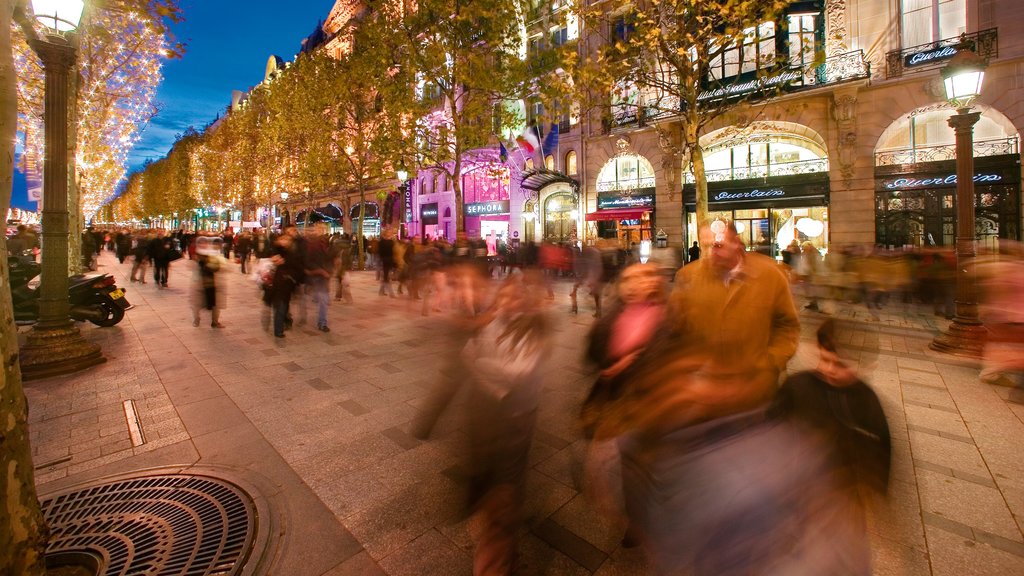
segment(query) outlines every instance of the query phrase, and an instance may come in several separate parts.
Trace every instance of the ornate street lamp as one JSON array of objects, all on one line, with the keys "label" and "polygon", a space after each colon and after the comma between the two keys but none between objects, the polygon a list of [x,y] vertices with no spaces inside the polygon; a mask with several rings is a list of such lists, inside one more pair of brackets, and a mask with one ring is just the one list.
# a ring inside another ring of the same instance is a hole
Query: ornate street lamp
[{"label": "ornate street lamp", "polygon": [[69,76],[76,60],[76,49],[70,37],[77,28],[84,6],[83,0],[32,0],[33,13],[46,28],[45,36],[41,39],[30,33],[28,43],[41,59],[45,75],[44,116],[44,155],[42,217],[42,265],[39,304],[39,319],[27,336],[27,344],[20,350],[20,362],[24,379],[34,379],[69,373],[104,362],[99,346],[84,339],[69,317],[68,274],[68,138]]},{"label": "ornate street lamp", "polygon": [[936,337],[929,346],[935,350],[964,356],[979,357],[983,349],[987,333],[979,318],[976,290],[971,265],[976,253],[973,128],[980,117],[980,112],[971,112],[971,104],[980,94],[986,62],[968,47],[963,47],[941,71],[948,101],[957,109],[957,113],[949,118],[948,123],[956,133],[956,172],[957,178],[956,203],[957,236],[956,241],[956,282],[955,315],[947,332]]},{"label": "ornate street lamp", "polygon": [[404,164],[405,163],[401,163],[396,171],[396,176],[399,181],[404,184],[409,178],[409,173]]}]

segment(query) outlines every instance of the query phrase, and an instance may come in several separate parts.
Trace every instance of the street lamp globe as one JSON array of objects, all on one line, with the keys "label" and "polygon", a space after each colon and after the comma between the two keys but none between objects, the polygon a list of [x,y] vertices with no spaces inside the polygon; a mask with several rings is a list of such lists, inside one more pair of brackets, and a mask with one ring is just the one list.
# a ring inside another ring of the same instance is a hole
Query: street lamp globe
[{"label": "street lamp globe", "polygon": [[280,195],[282,200],[285,201],[287,201],[289,194],[288,192],[282,192]]},{"label": "street lamp globe", "polygon": [[84,0],[32,0],[32,6],[35,17],[51,32],[69,32],[77,29],[84,9]]},{"label": "street lamp globe", "polygon": [[403,167],[399,167],[397,171],[396,170],[396,175],[399,181],[403,183],[408,180],[409,174],[407,170]]},{"label": "street lamp globe", "polygon": [[957,109],[969,108],[974,100],[980,95],[986,64],[984,60],[972,50],[966,48],[959,51],[941,71],[947,99]]}]

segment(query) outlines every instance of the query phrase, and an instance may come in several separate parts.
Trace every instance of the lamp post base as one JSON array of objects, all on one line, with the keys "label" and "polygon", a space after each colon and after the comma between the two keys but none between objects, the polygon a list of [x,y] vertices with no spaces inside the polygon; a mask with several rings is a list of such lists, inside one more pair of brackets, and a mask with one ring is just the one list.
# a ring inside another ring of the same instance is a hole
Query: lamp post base
[{"label": "lamp post base", "polygon": [[988,335],[987,329],[980,322],[955,317],[946,332],[937,336],[928,346],[933,350],[949,354],[973,358],[981,358]]},{"label": "lamp post base", "polygon": [[62,327],[46,328],[34,327],[27,337],[28,343],[20,349],[20,362],[23,380],[32,380],[73,373],[105,362],[98,345],[89,342],[82,337],[78,328],[71,324]]}]

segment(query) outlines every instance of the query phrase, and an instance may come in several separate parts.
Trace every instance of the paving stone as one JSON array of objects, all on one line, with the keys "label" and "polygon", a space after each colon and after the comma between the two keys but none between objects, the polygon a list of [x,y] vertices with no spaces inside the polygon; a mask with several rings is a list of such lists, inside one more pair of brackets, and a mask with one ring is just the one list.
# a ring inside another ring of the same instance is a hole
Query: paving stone
[{"label": "paving stone", "polygon": [[970,539],[962,534],[951,533],[939,527],[928,526],[927,531],[933,576],[984,576],[1020,574],[1024,573],[1024,557],[1019,556]]},{"label": "paving stone", "polygon": [[1022,535],[998,490],[928,470],[919,469],[918,478],[921,497],[922,512],[934,514],[949,519],[953,519],[965,525],[1014,540],[1022,540]]}]

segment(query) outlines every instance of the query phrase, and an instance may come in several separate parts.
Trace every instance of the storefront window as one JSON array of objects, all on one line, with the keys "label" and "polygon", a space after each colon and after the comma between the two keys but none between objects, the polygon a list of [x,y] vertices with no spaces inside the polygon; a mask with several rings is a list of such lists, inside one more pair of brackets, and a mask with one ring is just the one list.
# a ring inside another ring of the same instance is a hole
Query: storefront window
[{"label": "storefront window", "polygon": [[[740,237],[749,251],[757,252],[780,260],[782,252],[792,244],[802,245],[808,242],[823,254],[828,248],[829,227],[828,208],[823,206],[813,206],[801,208],[782,208],[724,211],[709,212],[710,220],[733,221]],[[692,240],[697,238],[696,217],[695,213],[688,213],[688,237]]]}]

